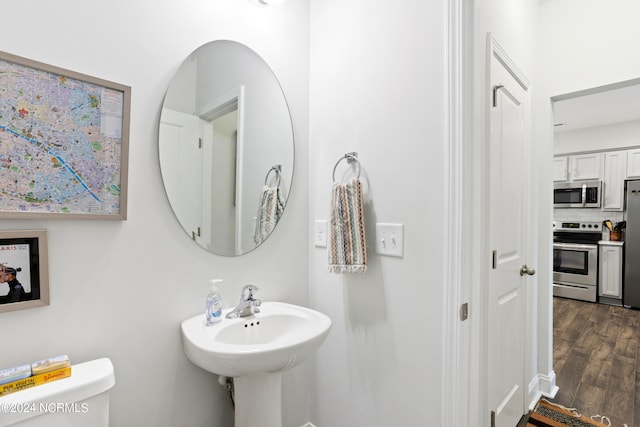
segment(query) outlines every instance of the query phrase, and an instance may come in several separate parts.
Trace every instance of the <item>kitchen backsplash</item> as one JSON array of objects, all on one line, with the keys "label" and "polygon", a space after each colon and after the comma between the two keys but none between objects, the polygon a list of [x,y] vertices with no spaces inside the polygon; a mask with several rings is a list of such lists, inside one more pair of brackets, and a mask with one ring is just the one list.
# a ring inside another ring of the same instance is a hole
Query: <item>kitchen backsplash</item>
[{"label": "kitchen backsplash", "polygon": [[[565,209],[554,209],[554,222],[565,222],[569,221],[578,222],[596,222],[601,223],[605,220],[611,220],[614,224],[623,220],[623,212],[604,211],[597,209],[590,209],[569,208]],[[603,236],[604,239],[608,239],[608,232],[605,227],[605,232]]]}]

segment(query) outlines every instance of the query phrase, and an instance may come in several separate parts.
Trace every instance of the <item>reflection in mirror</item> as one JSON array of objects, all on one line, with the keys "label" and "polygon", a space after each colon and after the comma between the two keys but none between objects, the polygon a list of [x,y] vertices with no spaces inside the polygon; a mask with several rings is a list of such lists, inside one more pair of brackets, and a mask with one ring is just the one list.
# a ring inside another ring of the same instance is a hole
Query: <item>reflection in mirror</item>
[{"label": "reflection in mirror", "polygon": [[293,135],[289,111],[282,89],[270,68],[255,52],[240,43],[229,41],[213,41],[198,48],[183,62],[169,85],[162,108],[159,133],[159,155],[161,172],[168,199],[177,218],[187,233],[202,247],[215,254],[231,256],[247,253],[262,243],[274,229],[283,213],[292,179],[294,152]]}]

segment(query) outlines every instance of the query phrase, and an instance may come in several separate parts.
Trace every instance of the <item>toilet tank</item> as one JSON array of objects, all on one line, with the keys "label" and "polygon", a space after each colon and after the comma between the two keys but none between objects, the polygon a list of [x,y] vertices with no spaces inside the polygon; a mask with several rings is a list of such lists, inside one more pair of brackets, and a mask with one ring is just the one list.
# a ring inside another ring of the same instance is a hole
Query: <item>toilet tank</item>
[{"label": "toilet tank", "polygon": [[0,426],[35,427],[107,427],[109,423],[109,393],[115,382],[114,368],[109,358],[102,358],[72,366],[71,376],[66,378],[13,393],[0,397]]}]

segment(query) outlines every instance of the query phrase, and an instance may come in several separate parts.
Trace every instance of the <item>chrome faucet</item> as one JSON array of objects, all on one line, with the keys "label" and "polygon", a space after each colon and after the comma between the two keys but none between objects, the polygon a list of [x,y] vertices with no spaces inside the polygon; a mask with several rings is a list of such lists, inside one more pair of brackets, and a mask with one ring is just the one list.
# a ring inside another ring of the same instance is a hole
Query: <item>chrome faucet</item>
[{"label": "chrome faucet", "polygon": [[226,318],[231,319],[239,317],[246,317],[259,312],[261,310],[258,308],[261,304],[261,300],[254,298],[253,293],[259,290],[258,286],[252,285],[247,285],[243,287],[241,293],[240,300],[236,308],[235,308],[226,315]]}]

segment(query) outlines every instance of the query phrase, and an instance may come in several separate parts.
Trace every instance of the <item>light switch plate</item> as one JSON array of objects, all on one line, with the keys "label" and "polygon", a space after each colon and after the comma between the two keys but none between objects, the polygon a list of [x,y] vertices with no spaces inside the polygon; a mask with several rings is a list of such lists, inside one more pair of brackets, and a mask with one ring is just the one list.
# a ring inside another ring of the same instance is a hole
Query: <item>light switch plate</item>
[{"label": "light switch plate", "polygon": [[393,223],[376,223],[375,250],[377,254],[386,256],[403,257],[404,255],[404,228],[403,224]]},{"label": "light switch plate", "polygon": [[327,220],[316,220],[314,224],[314,246],[319,247],[327,247],[327,242],[328,238],[327,233]]}]

